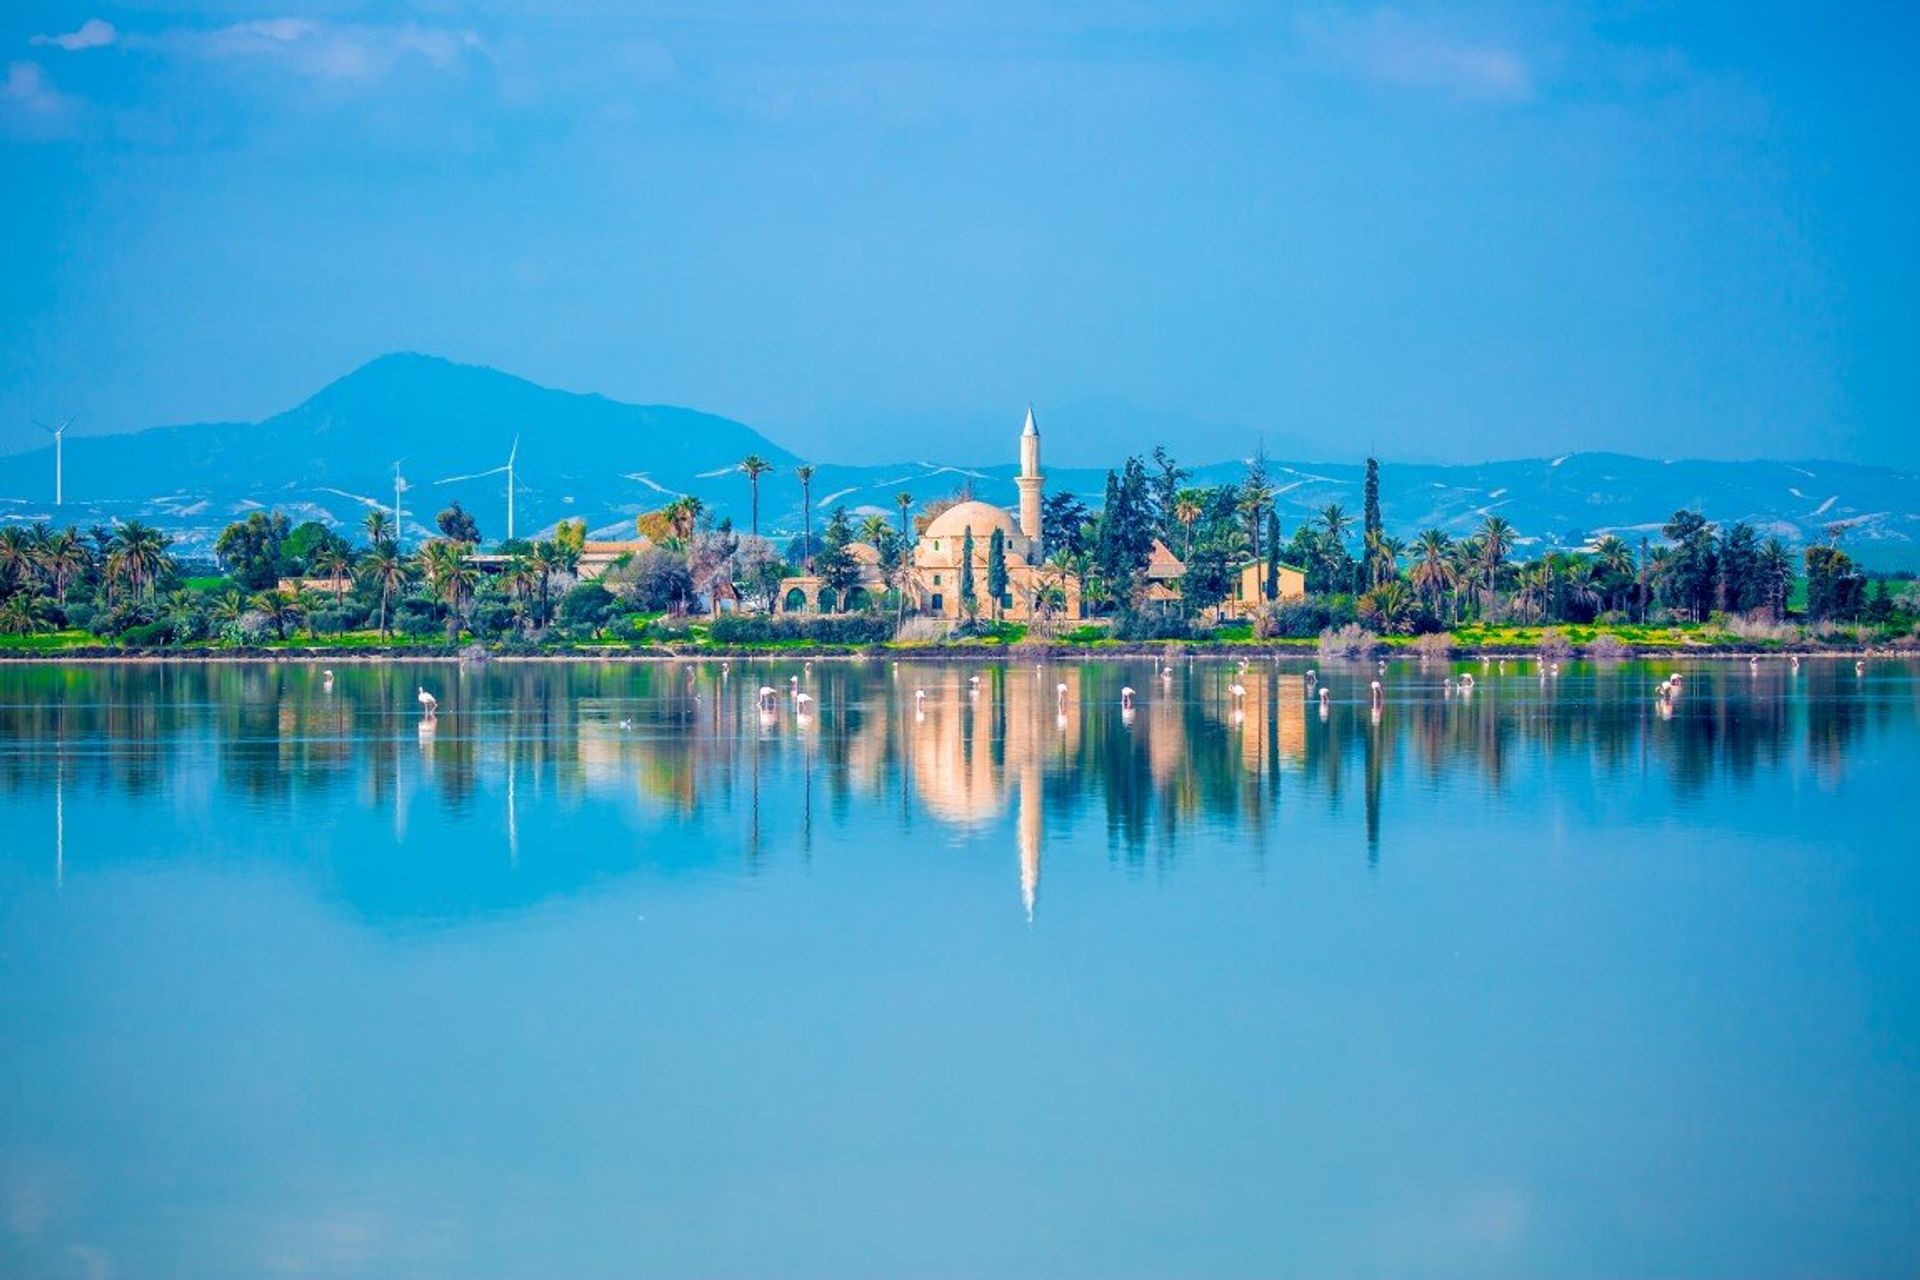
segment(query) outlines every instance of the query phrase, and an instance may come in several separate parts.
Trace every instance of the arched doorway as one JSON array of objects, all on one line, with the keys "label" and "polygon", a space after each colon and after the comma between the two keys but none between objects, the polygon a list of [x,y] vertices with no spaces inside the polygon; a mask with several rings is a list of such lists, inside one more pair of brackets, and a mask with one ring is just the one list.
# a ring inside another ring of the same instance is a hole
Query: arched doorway
[{"label": "arched doorway", "polygon": [[869,593],[864,587],[854,586],[848,590],[844,604],[846,611],[852,612],[866,609],[871,603]]},{"label": "arched doorway", "polygon": [[830,587],[822,587],[819,592],[818,599],[818,611],[822,613],[832,613],[836,610],[837,599],[835,591]]},{"label": "arched doorway", "polygon": [[805,594],[800,588],[796,587],[789,590],[784,597],[783,608],[784,612],[805,612],[807,605]]}]

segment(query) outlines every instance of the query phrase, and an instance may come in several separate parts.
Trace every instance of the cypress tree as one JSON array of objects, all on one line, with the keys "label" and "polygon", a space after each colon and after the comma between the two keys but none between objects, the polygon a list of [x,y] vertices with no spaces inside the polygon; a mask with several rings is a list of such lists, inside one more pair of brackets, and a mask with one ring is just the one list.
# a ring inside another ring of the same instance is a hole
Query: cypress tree
[{"label": "cypress tree", "polygon": [[1002,530],[995,528],[990,538],[987,562],[987,591],[992,600],[993,613],[997,620],[1008,586],[1008,578],[1005,549],[1005,538]]},{"label": "cypress tree", "polygon": [[967,526],[964,531],[958,589],[962,611],[970,618],[977,612],[973,563],[975,545],[971,527]]},{"label": "cypress tree", "polygon": [[1265,598],[1270,602],[1277,600],[1279,593],[1279,572],[1281,560],[1280,525],[1276,512],[1270,511],[1268,516],[1267,535],[1267,552],[1264,591]]}]

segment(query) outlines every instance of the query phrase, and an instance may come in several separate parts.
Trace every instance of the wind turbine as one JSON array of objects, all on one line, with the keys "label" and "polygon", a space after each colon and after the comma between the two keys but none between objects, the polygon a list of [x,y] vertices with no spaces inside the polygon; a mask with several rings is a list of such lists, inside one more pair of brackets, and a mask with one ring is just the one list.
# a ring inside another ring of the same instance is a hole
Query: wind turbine
[{"label": "wind turbine", "polygon": [[63,505],[63,447],[64,433],[76,420],[70,417],[56,428],[36,420],[35,424],[52,436],[54,440],[56,455],[56,507]]},{"label": "wind turbine", "polygon": [[504,474],[506,478],[506,542],[514,541],[514,514],[515,464],[517,456],[518,438],[517,433],[513,440],[508,460],[504,465],[486,471],[446,478],[435,483],[446,484]]},{"label": "wind turbine", "polygon": [[396,550],[402,545],[402,524],[401,495],[406,485],[400,471],[401,459],[393,462],[394,476],[394,545]]}]

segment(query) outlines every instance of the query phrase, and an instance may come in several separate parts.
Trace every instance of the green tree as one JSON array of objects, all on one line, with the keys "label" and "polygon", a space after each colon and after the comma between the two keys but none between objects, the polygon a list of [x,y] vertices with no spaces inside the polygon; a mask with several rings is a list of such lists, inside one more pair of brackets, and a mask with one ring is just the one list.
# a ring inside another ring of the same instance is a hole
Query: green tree
[{"label": "green tree", "polygon": [[748,454],[738,465],[738,469],[748,478],[750,486],[750,530],[754,536],[758,537],[758,503],[759,485],[761,477],[774,469],[770,462],[756,454]]},{"label": "green tree", "polygon": [[390,636],[389,622],[392,603],[413,578],[413,568],[392,540],[380,540],[362,556],[357,570],[359,578],[377,591],[379,600],[378,630],[383,641]]},{"label": "green tree", "polygon": [[810,464],[801,464],[795,468],[795,474],[802,486],[803,546],[808,550],[807,563],[810,569],[812,565],[811,510],[811,482],[816,469]]},{"label": "green tree", "polygon": [[228,525],[217,538],[214,548],[215,555],[231,577],[243,587],[252,590],[267,589],[277,581],[283,565],[283,545],[290,531],[289,521],[283,513],[254,511],[243,520]]},{"label": "green tree", "polygon": [[987,558],[987,590],[992,603],[992,609],[995,620],[999,618],[1008,586],[1008,575],[1004,532],[996,526],[990,535]]},{"label": "green tree", "polygon": [[1270,603],[1276,601],[1280,595],[1281,533],[1277,512],[1270,510],[1268,515],[1267,536],[1267,556],[1263,589],[1264,598]]},{"label": "green tree", "polygon": [[975,545],[971,525],[965,527],[962,548],[958,592],[962,611],[970,620],[977,614],[978,603],[975,594],[975,581],[973,565]]},{"label": "green tree", "polygon": [[470,547],[478,545],[481,540],[481,534],[474,517],[463,509],[457,498],[436,516],[436,525],[445,539],[450,542],[464,544]]}]

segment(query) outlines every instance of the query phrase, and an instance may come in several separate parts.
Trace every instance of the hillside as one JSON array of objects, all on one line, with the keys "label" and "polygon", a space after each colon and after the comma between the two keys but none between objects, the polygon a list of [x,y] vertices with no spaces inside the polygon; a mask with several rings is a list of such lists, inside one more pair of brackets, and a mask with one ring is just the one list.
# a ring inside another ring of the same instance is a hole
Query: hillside
[{"label": "hillside", "polygon": [[[0,521],[52,519],[81,524],[137,517],[167,527],[190,548],[204,548],[224,523],[259,506],[351,526],[373,505],[391,506],[395,460],[411,486],[404,500],[409,537],[423,535],[434,513],[456,497],[475,513],[489,539],[504,533],[504,476],[475,476],[501,466],[519,436],[517,527],[525,535],[578,515],[600,534],[624,533],[636,514],[689,491],[744,525],[749,487],[734,465],[751,451],[777,464],[762,486],[762,527],[777,533],[797,532],[802,521],[792,454],[740,422],[675,406],[624,404],[604,397],[553,390],[498,371],[420,355],[396,354],[373,360],[289,410],[258,423],[203,423],[68,440],[66,510],[53,511],[50,448],[0,457]],[[1920,475],[1883,468],[1822,461],[1661,461],[1602,452],[1557,458],[1460,465],[1383,465],[1383,508],[1390,528],[1410,533],[1429,524],[1464,533],[1492,510],[1511,521],[1529,545],[1578,545],[1600,532],[1651,533],[1677,507],[1696,507],[1718,521],[1745,519],[1793,543],[1820,536],[1832,522],[1848,525],[1848,545],[1871,564],[1920,562]],[[894,495],[904,489],[923,502],[969,484],[981,499],[1012,503],[1017,416],[978,427],[1005,435],[1010,462],[994,469],[955,468],[931,459],[876,467],[820,463],[813,487],[815,507],[895,514]],[[1359,459],[1338,463],[1270,462],[1287,529],[1331,501],[1359,510],[1363,467]],[[1104,470],[1056,467],[1048,483],[1098,500]],[[1238,479],[1243,462],[1199,465],[1193,484]]]}]

